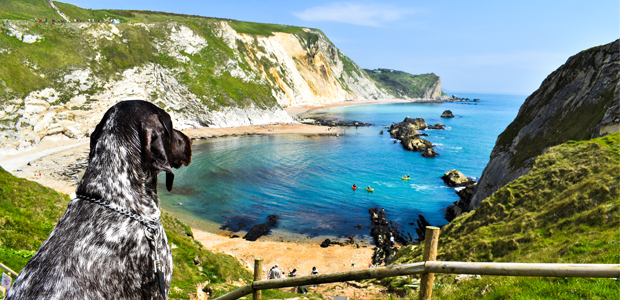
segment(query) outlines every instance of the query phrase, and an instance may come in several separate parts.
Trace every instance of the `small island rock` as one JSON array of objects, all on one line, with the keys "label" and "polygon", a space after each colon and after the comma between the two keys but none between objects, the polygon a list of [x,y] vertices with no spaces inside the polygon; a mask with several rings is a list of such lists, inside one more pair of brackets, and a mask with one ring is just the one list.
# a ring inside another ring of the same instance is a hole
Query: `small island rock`
[{"label": "small island rock", "polygon": [[444,118],[451,118],[455,117],[451,111],[450,110],[446,110],[442,113],[441,117]]},{"label": "small island rock", "polygon": [[454,169],[447,172],[441,177],[448,186],[453,187],[461,187],[470,185],[476,183],[472,179],[468,178],[462,173],[461,172]]},{"label": "small island rock", "polygon": [[433,147],[431,142],[420,138],[418,137],[414,137],[412,138],[406,138],[401,141],[401,143],[404,149],[412,151],[417,151],[422,152],[427,150],[425,149],[431,148]]},{"label": "small island rock", "polygon": [[425,152],[421,155],[424,157],[429,158],[433,158],[437,156],[439,156],[440,155],[436,153],[433,148],[427,148]]}]

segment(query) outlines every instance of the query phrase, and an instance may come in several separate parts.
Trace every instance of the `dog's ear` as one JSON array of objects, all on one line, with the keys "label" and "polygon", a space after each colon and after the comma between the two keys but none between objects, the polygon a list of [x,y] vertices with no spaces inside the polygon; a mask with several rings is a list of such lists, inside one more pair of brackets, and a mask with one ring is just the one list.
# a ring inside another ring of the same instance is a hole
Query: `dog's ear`
[{"label": "dog's ear", "polygon": [[170,134],[171,131],[167,131],[167,126],[159,116],[156,118],[150,118],[143,122],[142,126],[143,142],[143,147],[142,152],[146,164],[158,171],[162,171],[166,172],[166,187],[168,191],[171,191],[174,179],[174,175],[168,158],[171,151],[170,142],[171,141]]}]

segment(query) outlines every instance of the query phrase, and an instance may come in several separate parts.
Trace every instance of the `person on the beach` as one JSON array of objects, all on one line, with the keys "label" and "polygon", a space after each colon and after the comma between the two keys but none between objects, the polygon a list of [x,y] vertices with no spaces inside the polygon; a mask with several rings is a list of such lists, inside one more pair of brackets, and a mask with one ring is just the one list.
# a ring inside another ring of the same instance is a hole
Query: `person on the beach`
[{"label": "person on the beach", "polygon": [[311,275],[318,275],[318,271],[315,266],[314,268],[313,266],[311,273]]},{"label": "person on the beach", "polygon": [[270,279],[277,279],[281,278],[282,274],[282,272],[278,269],[279,265],[277,264],[276,263],[270,273],[269,278]]},{"label": "person on the beach", "polygon": [[296,275],[296,269],[294,269],[289,273],[289,277],[296,277],[297,273]]}]

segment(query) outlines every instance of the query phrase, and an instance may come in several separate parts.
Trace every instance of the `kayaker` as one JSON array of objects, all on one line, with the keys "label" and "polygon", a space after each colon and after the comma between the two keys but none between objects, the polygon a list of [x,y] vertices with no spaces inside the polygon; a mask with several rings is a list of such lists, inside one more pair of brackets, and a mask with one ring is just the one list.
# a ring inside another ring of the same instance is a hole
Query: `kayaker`
[{"label": "kayaker", "polygon": [[368,185],[367,189],[370,190],[371,190],[371,187]]},{"label": "kayaker", "polygon": [[352,188],[354,189],[358,189],[357,188],[356,184],[353,184]]}]

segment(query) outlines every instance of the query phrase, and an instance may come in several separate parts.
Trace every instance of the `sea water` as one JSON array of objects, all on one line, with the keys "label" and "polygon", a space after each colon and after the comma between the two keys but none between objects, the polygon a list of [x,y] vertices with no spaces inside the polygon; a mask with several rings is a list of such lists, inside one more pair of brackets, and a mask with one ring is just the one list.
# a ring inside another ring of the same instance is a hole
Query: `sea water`
[{"label": "sea water", "polygon": [[[370,222],[368,210],[375,207],[385,209],[387,219],[399,224],[399,228],[415,237],[414,222],[421,213],[433,226],[446,224],[443,209],[459,199],[454,189],[447,186],[440,177],[446,172],[455,169],[477,180],[489,160],[489,156],[498,136],[515,117],[526,96],[470,94],[460,94],[461,97],[480,98],[482,102],[429,104],[377,104],[342,107],[318,112],[324,117],[373,123],[370,127],[350,127],[338,137],[295,134],[218,138],[194,142],[192,165],[175,171],[174,189],[170,194],[160,187],[160,196],[163,208],[177,216],[183,216],[206,221],[228,230],[246,232],[254,225],[267,222],[267,215],[276,215],[278,220],[276,232],[286,232],[308,237],[325,236],[366,238],[368,234]],[[439,123],[446,125],[446,130],[424,130],[429,136],[423,138],[432,142],[439,156],[435,158],[423,158],[420,153],[404,150],[400,143],[395,143],[386,129],[394,122],[401,122],[406,117],[423,117],[428,125]],[[440,118],[443,110],[451,110],[456,118]],[[401,176],[411,175],[411,180],[402,180]],[[374,187],[374,192],[365,191],[366,186]],[[359,187],[355,192],[351,187],[354,183]],[[160,185],[165,181],[160,176]]]}]

